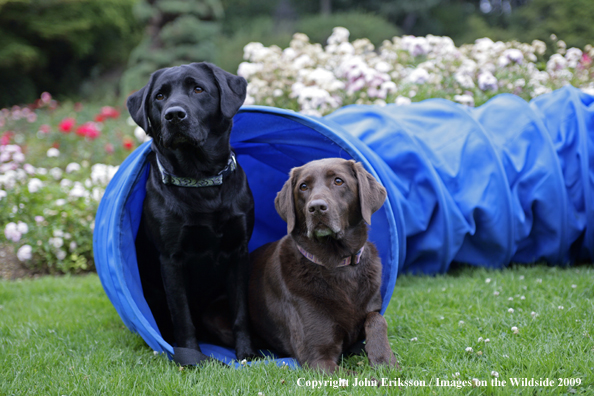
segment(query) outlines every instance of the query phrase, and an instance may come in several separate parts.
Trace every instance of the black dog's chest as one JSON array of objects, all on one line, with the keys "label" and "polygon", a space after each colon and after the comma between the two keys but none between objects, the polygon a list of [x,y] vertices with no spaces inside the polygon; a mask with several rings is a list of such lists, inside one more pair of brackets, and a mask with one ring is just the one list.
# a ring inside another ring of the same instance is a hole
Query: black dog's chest
[{"label": "black dog's chest", "polygon": [[[242,217],[238,216],[230,218],[224,218],[215,214],[203,215],[202,221],[193,222],[189,221],[184,224],[179,228],[177,236],[171,235],[168,242],[173,245],[177,245],[177,251],[185,252],[189,254],[201,256],[211,254],[217,254],[220,252],[229,253],[235,250],[241,245],[241,241],[245,238],[245,228]],[[177,239],[177,243],[171,239],[173,238]]]}]

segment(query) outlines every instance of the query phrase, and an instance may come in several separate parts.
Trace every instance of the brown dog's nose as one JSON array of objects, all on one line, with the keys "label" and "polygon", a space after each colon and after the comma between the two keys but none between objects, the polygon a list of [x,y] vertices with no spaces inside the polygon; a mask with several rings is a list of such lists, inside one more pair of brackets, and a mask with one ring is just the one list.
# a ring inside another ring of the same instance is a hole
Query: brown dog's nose
[{"label": "brown dog's nose", "polygon": [[187,113],[182,107],[178,106],[174,106],[166,110],[164,117],[166,121],[175,123],[179,122],[183,120],[187,117]]},{"label": "brown dog's nose", "polygon": [[308,206],[308,209],[310,213],[316,213],[314,212],[322,213],[326,212],[328,209],[328,204],[322,199],[318,199],[311,201]]}]

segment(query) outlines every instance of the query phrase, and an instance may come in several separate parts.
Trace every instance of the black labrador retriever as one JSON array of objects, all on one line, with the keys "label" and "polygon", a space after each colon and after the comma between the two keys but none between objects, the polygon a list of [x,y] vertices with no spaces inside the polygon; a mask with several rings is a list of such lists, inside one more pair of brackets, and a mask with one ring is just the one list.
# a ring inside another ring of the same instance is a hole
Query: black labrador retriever
[{"label": "black labrador retriever", "polygon": [[371,215],[382,206],[386,197],[386,191],[360,163],[339,158],[329,158],[310,162],[291,171],[290,177],[276,197],[275,204],[277,212],[287,223],[288,234],[278,241],[267,244],[251,253],[252,268],[249,290],[249,310],[254,332],[270,348],[281,354],[294,357],[301,363],[330,374],[337,369],[340,356],[353,350],[365,339],[365,350],[372,365],[398,366],[387,337],[387,322],[379,313],[382,305],[380,290],[382,265],[377,249],[368,239],[367,224],[371,223]]},{"label": "black labrador retriever", "polygon": [[[133,120],[153,138],[149,177],[146,185],[147,193],[143,205],[142,219],[136,242],[137,257],[144,295],[165,340],[176,345],[173,359],[181,365],[199,364],[210,359],[200,351],[198,340],[210,341],[214,338],[235,347],[238,359],[253,357],[247,309],[248,260],[248,244],[254,225],[254,201],[245,173],[236,161],[230,142],[232,119],[245,100],[247,82],[209,63],[194,63],[158,70],[152,74],[147,85],[128,98],[127,106]],[[227,311],[222,308],[228,300]]]}]

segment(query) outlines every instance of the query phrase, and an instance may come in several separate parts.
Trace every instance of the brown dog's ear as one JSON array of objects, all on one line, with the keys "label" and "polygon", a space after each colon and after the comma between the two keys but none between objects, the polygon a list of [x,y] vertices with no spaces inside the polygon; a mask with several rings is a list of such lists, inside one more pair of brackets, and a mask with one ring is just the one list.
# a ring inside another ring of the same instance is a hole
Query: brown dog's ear
[{"label": "brown dog's ear", "polygon": [[149,119],[150,103],[149,96],[151,95],[153,84],[156,79],[165,69],[160,69],[151,74],[148,84],[128,97],[126,104],[130,115],[137,125],[141,127],[148,135],[154,137],[152,134],[152,127]]},{"label": "brown dog's ear", "polygon": [[387,194],[385,188],[368,172],[364,168],[362,164],[351,160],[354,172],[358,181],[359,197],[362,217],[367,224],[371,225],[371,215],[381,208],[386,198]]},{"label": "brown dog's ear", "polygon": [[297,170],[295,168],[291,170],[289,178],[285,183],[282,189],[277,194],[275,201],[275,208],[280,216],[287,224],[287,233],[291,234],[295,227],[295,205],[293,191],[294,181],[297,176]]},{"label": "brown dog's ear", "polygon": [[202,62],[204,63],[193,63],[193,67],[207,66],[212,72],[220,91],[220,108],[224,117],[228,118],[232,118],[243,104],[246,97],[247,81],[242,77],[234,75],[210,63]]}]

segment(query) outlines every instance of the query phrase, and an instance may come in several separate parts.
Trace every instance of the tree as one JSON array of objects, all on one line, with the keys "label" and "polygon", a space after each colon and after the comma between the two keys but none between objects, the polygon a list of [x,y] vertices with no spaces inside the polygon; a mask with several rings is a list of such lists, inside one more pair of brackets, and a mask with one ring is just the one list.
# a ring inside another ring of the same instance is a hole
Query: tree
[{"label": "tree", "polygon": [[216,52],[215,38],[221,32],[221,20],[223,16],[223,8],[219,0],[140,0],[134,10],[139,21],[146,26],[145,38],[131,53],[128,67],[121,80],[122,92],[126,95],[133,91],[141,88],[148,80],[151,73],[158,69],[187,63],[203,61],[211,61],[215,58]]},{"label": "tree", "polygon": [[50,91],[55,95],[76,93],[82,81],[92,74],[101,74],[126,61],[129,51],[140,39],[139,30],[132,13],[133,0],[0,0],[0,93],[0,106],[29,102],[36,98],[43,91]]}]

